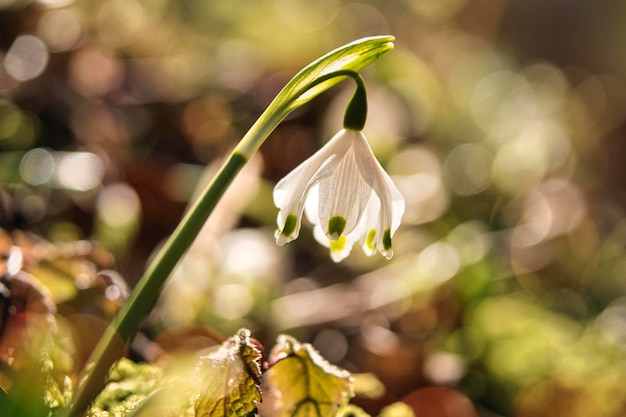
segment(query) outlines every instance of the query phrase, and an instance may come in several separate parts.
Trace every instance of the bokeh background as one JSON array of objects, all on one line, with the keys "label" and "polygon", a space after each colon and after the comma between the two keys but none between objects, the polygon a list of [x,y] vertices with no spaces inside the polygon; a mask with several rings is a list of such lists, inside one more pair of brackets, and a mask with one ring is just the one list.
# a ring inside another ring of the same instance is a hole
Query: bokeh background
[{"label": "bokeh background", "polygon": [[[338,131],[352,85],[340,85],[294,113],[278,127],[234,185],[170,281],[136,345],[134,355],[148,360],[173,344],[203,345],[206,334],[230,335],[245,325],[269,350],[280,332],[311,342],[330,361],[357,373],[371,372],[385,384],[385,393],[354,399],[372,415],[391,402],[403,399],[422,417],[568,416],[626,416],[626,226],[625,217],[626,3],[618,1],[552,0],[179,0],[0,0],[0,220],[6,239],[33,250],[36,238],[64,248],[65,273],[37,270],[63,313],[71,304],[79,340],[94,339],[115,306],[104,303],[99,310],[76,295],[90,269],[71,260],[91,253],[90,263],[113,268],[105,283],[123,280],[132,288],[158,244],[173,230],[193,196],[277,92],[302,66],[331,49],[365,35],[396,35],[396,48],[364,71],[371,106],[366,131],[374,151],[404,194],[408,208],[394,242],[395,258],[365,257],[357,247],[342,264],[333,263],[305,225],[298,240],[280,249],[273,241],[276,211],[271,200],[272,185]],[[84,240],[99,242],[99,249],[113,256],[95,256]],[[107,291],[109,302],[124,298],[123,291]],[[34,257],[44,261],[49,252]]]}]

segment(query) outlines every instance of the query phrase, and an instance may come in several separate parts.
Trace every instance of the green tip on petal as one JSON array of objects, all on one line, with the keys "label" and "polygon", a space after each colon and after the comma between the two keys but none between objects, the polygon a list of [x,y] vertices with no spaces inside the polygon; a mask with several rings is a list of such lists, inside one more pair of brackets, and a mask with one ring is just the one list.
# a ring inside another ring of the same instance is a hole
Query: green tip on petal
[{"label": "green tip on petal", "polygon": [[390,229],[388,229],[384,231],[384,232],[382,241],[384,250],[388,251],[391,249],[392,245],[391,237],[391,233]]},{"label": "green tip on petal", "polygon": [[284,226],[281,232],[282,235],[286,236],[290,236],[295,230],[297,223],[297,218],[294,214],[289,214],[286,219],[285,222]]},{"label": "green tip on petal", "polygon": [[342,234],[346,227],[347,221],[344,217],[338,216],[334,216],[329,219],[328,226],[328,234],[330,238],[337,241]]}]

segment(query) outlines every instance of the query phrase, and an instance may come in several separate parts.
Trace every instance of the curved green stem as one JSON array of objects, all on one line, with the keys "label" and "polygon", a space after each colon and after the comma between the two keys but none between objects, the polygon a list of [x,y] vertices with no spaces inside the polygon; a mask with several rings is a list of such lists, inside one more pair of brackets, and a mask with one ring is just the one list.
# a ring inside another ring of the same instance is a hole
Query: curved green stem
[{"label": "curved green stem", "polygon": [[156,302],[167,279],[194,240],[226,189],[241,169],[275,128],[289,113],[339,82],[341,77],[350,76],[354,78],[354,73],[375,60],[379,56],[393,47],[393,37],[383,36],[361,39],[332,51],[301,70],[282,90],[246,134],[202,194],[195,202],[144,273],[128,300],[107,329],[89,358],[81,376],[70,408],[61,412],[61,416],[74,417],[85,411],[103,388],[111,365],[120,358],[125,347],[132,339]]}]

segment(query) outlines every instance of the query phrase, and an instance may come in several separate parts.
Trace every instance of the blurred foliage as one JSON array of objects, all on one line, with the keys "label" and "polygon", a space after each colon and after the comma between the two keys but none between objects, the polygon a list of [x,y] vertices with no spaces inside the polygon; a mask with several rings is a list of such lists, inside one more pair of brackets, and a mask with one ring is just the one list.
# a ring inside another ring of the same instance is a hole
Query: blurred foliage
[{"label": "blurred foliage", "polygon": [[626,56],[618,52],[624,46],[626,6],[623,2],[570,0],[363,0],[181,1],[161,0],[0,0],[0,213],[2,265],[2,387],[10,391],[11,373],[19,368],[25,326],[57,326],[44,343],[75,343],[75,350],[52,360],[60,374],[77,369],[105,324],[140,275],[156,245],[173,230],[190,199],[210,177],[222,155],[233,146],[291,75],[314,57],[360,36],[395,34],[397,48],[365,72],[371,108],[365,131],[375,152],[406,198],[407,211],[394,243],[396,256],[390,263],[355,252],[343,263],[335,266],[304,228],[298,241],[279,249],[272,240],[276,211],[271,202],[271,186],[338,130],[351,86],[339,86],[315,100],[281,124],[234,185],[174,275],[145,328],[128,353],[135,359],[167,364],[174,353],[207,348],[245,326],[265,345],[284,331],[313,344],[325,358],[351,371],[375,374],[386,389],[381,396],[358,395],[353,402],[371,414],[411,414],[401,405],[383,408],[402,399],[417,416],[624,416],[626,294],[625,156]]}]

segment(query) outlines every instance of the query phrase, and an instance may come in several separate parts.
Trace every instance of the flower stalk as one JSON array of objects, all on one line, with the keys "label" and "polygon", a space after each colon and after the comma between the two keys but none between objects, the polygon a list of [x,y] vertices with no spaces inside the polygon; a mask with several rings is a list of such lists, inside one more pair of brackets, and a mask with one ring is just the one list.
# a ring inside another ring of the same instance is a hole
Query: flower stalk
[{"label": "flower stalk", "polygon": [[[77,387],[70,407],[61,411],[57,417],[76,417],[87,409],[105,385],[108,373],[113,363],[120,358],[125,348],[135,335],[156,302],[168,277],[197,236],[203,225],[234,178],[276,127],[289,113],[335,85],[347,76],[360,79],[356,72],[374,61],[381,55],[393,48],[393,36],[378,36],[358,40],[343,46],[321,57],[298,72],[281,91],[246,134],[207,187],[190,209],[148,267],[127,301],[107,329],[92,353],[78,380]],[[348,123],[359,126],[359,118],[355,116],[355,120],[350,119]]]}]

